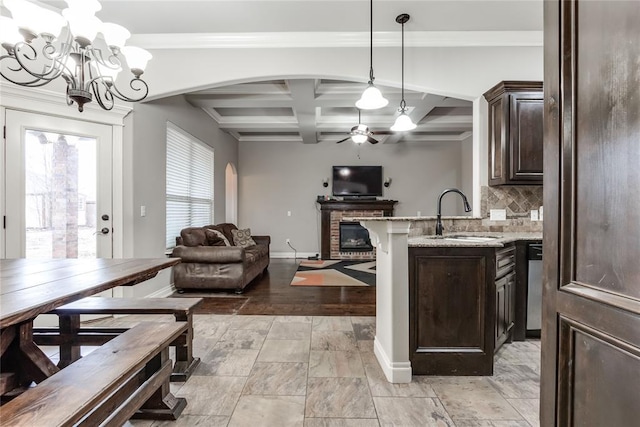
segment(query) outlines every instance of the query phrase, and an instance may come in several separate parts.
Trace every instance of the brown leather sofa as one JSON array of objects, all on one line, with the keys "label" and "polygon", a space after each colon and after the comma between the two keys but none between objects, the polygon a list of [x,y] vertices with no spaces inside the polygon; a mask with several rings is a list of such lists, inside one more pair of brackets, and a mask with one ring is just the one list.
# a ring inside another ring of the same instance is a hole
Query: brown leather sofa
[{"label": "brown leather sofa", "polygon": [[[183,229],[176,239],[176,245],[171,256],[181,258],[181,263],[173,267],[173,276],[176,289],[232,289],[237,293],[241,293],[250,282],[268,268],[270,236],[251,236],[257,244],[253,246],[243,247],[234,246],[232,231],[238,228],[233,224],[225,223],[216,225],[209,225],[202,227],[191,227]],[[232,246],[209,246],[207,236],[206,229],[219,230],[227,239]]]}]

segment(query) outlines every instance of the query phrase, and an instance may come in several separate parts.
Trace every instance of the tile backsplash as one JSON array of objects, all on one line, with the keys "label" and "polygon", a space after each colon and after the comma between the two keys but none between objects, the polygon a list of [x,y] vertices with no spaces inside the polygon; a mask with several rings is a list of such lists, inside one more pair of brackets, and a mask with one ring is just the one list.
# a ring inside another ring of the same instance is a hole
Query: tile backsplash
[{"label": "tile backsplash", "polygon": [[[542,186],[512,186],[490,187],[481,187],[481,218],[444,218],[442,222],[447,233],[464,232],[542,232],[543,221],[530,221],[530,211],[539,209],[542,205],[543,195]],[[425,219],[412,222],[409,237],[435,234],[435,219]],[[489,209],[506,209],[506,221],[490,221],[489,216]]]},{"label": "tile backsplash", "polygon": [[493,187],[483,186],[481,189],[481,214],[482,218],[489,218],[489,209],[505,209],[507,218],[529,217],[531,210],[538,210],[543,203],[543,186],[505,186]]}]

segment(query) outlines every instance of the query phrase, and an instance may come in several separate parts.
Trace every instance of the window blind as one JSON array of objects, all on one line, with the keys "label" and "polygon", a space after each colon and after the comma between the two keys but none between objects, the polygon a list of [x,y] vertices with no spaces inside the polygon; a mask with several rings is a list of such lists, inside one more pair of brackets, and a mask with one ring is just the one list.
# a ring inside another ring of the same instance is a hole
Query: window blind
[{"label": "window blind", "polygon": [[213,191],[214,175],[214,153],[212,148],[190,135],[168,121],[167,126],[166,186],[166,248],[171,248],[175,246],[175,239],[183,228],[191,226],[202,226],[213,223],[213,207],[214,195]]}]

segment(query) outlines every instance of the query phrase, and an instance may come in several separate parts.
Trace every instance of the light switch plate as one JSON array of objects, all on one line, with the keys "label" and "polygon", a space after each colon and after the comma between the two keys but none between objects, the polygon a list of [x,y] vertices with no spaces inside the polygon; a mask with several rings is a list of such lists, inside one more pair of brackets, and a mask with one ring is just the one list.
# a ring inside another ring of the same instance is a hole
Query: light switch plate
[{"label": "light switch plate", "polygon": [[538,210],[532,210],[531,209],[530,214],[531,221],[538,221],[539,216],[538,214]]},{"label": "light switch plate", "polygon": [[504,209],[490,209],[490,220],[495,221],[502,221],[506,220],[506,210]]}]

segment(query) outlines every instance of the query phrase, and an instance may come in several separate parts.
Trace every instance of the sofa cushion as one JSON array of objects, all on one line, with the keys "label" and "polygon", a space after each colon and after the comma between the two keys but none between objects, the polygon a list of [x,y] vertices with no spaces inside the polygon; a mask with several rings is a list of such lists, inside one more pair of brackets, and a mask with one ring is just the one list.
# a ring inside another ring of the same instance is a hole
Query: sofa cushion
[{"label": "sofa cushion", "polygon": [[208,246],[231,246],[230,242],[226,238],[223,233],[217,230],[209,228],[204,229],[206,237]]},{"label": "sofa cushion", "polygon": [[236,230],[237,228],[234,224],[230,223],[220,223],[222,224],[212,225],[208,225],[204,227],[210,229],[211,229],[219,231],[225,236],[232,246],[234,245],[233,240],[232,230]]},{"label": "sofa cushion", "polygon": [[235,246],[243,247],[245,248],[251,246],[255,246],[256,242],[251,238],[251,232],[249,227],[245,229],[240,229],[232,230],[233,240]]},{"label": "sofa cushion", "polygon": [[192,247],[199,246],[207,246],[207,239],[203,227],[189,227],[184,229],[180,232],[183,242],[184,246]]}]

